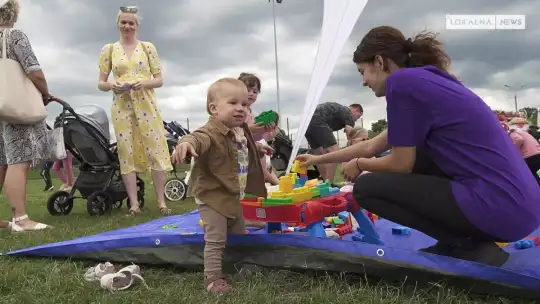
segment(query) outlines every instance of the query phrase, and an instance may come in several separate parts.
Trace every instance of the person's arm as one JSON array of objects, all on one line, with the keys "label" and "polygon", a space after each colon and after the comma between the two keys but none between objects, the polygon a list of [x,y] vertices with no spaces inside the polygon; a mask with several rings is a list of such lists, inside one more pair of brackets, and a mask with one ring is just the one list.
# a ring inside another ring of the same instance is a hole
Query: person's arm
[{"label": "person's arm", "polygon": [[210,149],[211,143],[210,135],[200,130],[195,130],[195,131],[189,134],[184,136],[180,139],[179,144],[183,143],[187,143],[191,144],[194,148],[195,151],[198,155],[200,157]]},{"label": "person's arm", "polygon": [[145,42],[143,46],[146,48],[146,52],[148,56],[149,65],[150,67],[150,71],[153,76],[153,78],[149,80],[146,80],[145,87],[149,89],[159,88],[163,86],[163,82],[162,69],[159,56],[156,48],[153,44],[149,42]]},{"label": "person's arm", "polygon": [[332,163],[347,162],[355,158],[369,158],[373,157],[377,154],[388,149],[388,134],[386,130],[377,135],[375,138],[366,141],[362,141],[340,150],[319,156],[317,156],[313,163],[318,164]]},{"label": "person's arm", "polygon": [[348,125],[346,125],[344,129],[344,131],[346,135],[347,140],[348,140],[352,139],[350,137],[350,133],[353,128],[352,126]]},{"label": "person's arm", "polygon": [[109,76],[111,71],[112,64],[111,59],[112,50],[113,44],[106,44],[102,49],[99,58],[99,67],[98,88],[99,90],[105,92],[112,90],[114,84],[108,81]]},{"label": "person's arm", "polygon": [[50,95],[47,82],[44,74],[27,36],[21,30],[10,30],[10,40],[13,41],[13,49],[16,59],[21,65],[28,77],[42,95],[44,99],[49,97]]},{"label": "person's arm", "polygon": [[357,159],[357,163],[358,167],[365,171],[376,172],[393,172],[410,173],[414,166],[416,158],[416,147],[392,147],[392,154],[379,158],[369,158],[371,159],[361,158]]},{"label": "person's arm", "polygon": [[267,161],[266,157],[264,157],[260,159],[263,170],[265,183],[266,182],[267,182],[273,185],[278,185],[280,180],[267,169]]}]

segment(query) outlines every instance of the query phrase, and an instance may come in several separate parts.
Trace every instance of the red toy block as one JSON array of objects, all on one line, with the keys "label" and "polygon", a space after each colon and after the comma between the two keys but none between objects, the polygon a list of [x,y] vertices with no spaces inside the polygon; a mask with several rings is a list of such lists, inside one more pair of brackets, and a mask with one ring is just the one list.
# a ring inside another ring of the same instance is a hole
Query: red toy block
[{"label": "red toy block", "polygon": [[529,236],[524,239],[525,240],[532,240],[534,242],[535,246],[540,246],[540,238],[537,236]]}]

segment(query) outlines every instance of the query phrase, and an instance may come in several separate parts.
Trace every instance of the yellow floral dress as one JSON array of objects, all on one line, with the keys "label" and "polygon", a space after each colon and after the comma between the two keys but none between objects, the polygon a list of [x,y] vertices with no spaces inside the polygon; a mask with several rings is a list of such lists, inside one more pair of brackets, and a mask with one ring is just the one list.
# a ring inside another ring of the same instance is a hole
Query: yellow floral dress
[{"label": "yellow floral dress", "polygon": [[[161,171],[170,171],[172,167],[165,136],[165,131],[160,113],[158,109],[153,88],[119,94],[114,94],[111,112],[112,123],[115,131],[120,162],[120,170],[123,175],[133,172],[142,173],[152,170]],[[99,72],[108,74],[112,71],[115,81],[122,83],[134,83],[141,80],[150,80],[152,76],[161,72],[160,60],[155,46],[149,42],[139,42],[129,59],[121,44],[118,42],[105,45],[102,49],[99,60]]]}]

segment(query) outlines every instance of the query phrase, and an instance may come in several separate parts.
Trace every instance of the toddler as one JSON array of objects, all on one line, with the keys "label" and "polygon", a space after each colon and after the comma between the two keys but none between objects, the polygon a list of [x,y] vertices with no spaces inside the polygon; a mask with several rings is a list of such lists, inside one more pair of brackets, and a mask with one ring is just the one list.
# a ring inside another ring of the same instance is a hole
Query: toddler
[{"label": "toddler", "polygon": [[255,143],[245,121],[248,109],[248,92],[243,82],[232,78],[225,78],[217,81],[209,87],[207,97],[207,110],[211,117],[205,125],[188,135],[182,137],[173,154],[173,163],[182,162],[188,154],[196,159],[192,171],[188,189],[195,198],[205,231],[204,263],[204,271],[205,287],[208,292],[217,293],[229,293],[232,289],[225,280],[222,271],[222,257],[228,234],[244,234],[245,228],[242,210],[240,203],[246,192],[257,196],[266,197],[266,190],[260,158],[259,150],[269,150],[269,147]]}]

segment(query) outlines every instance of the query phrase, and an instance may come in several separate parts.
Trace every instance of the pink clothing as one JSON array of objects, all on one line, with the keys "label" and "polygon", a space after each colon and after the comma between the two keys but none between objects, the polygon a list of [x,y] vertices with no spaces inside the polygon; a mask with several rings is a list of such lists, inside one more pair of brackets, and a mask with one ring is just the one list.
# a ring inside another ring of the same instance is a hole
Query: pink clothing
[{"label": "pink clothing", "polygon": [[67,154],[67,158],[63,160],[58,160],[54,162],[52,170],[56,173],[57,177],[61,180],[62,183],[66,185],[70,185],[70,186],[74,184],[74,180],[72,164],[72,155],[68,150]]},{"label": "pink clothing", "polygon": [[510,136],[513,144],[515,145],[522,155],[524,159],[528,158],[535,155],[540,154],[540,143],[531,135],[527,131],[517,129],[510,131]]}]

